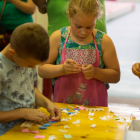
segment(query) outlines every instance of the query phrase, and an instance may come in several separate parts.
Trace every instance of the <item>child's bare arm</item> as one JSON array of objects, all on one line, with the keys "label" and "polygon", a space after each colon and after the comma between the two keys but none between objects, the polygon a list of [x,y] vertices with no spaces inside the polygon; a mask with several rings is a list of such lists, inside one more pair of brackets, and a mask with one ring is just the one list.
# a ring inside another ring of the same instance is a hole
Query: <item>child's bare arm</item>
[{"label": "child's bare arm", "polygon": [[132,69],[133,74],[139,77],[140,79],[140,63],[136,62],[138,63],[133,64]]},{"label": "child's bare arm", "polygon": [[61,116],[61,109],[52,102],[41,93],[39,91],[35,86],[35,96],[36,104],[47,109],[48,111],[49,113],[50,111],[50,118],[55,120],[59,120]]},{"label": "child's bare arm", "polygon": [[41,122],[42,118],[44,121],[50,120],[49,119],[46,114],[43,113],[37,109],[24,108],[20,108],[18,109],[17,109],[9,111],[0,111],[0,123],[3,123],[16,120],[19,119],[31,120],[32,121]]},{"label": "child's bare arm", "polygon": [[61,34],[60,30],[55,31],[51,36],[50,39],[50,49],[49,58],[46,63],[39,66],[38,69],[38,75],[39,73],[40,77],[45,78],[51,78],[58,77],[64,75],[75,73],[78,73],[80,68],[79,67],[76,63],[75,61],[68,59],[70,60],[66,60],[64,64],[60,65],[52,65],[56,60],[58,56],[58,52],[60,41]]},{"label": "child's bare arm", "polygon": [[45,78],[53,78],[58,77],[63,75],[67,75],[77,73],[79,73],[81,70],[80,66],[77,64],[76,63],[74,60],[68,59],[67,59],[64,64],[58,65],[47,64],[41,65],[38,67],[38,75],[39,73],[40,77]]},{"label": "child's bare arm", "polygon": [[104,63],[106,67],[106,69],[102,69],[95,67],[94,67],[90,65],[87,66],[82,68],[82,70],[86,77],[88,77],[88,79],[94,78],[103,82],[110,83],[117,83],[120,79],[120,69],[118,60],[116,52],[115,47],[111,39],[106,35],[104,35],[102,43],[103,58],[102,58]]}]

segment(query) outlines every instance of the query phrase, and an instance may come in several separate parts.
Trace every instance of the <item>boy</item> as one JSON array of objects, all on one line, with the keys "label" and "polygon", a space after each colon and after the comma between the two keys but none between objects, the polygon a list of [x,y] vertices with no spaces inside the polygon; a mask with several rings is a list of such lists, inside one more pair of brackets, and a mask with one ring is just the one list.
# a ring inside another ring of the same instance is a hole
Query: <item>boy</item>
[{"label": "boy", "polygon": [[41,94],[35,86],[35,82],[37,78],[37,74],[35,66],[40,64],[48,59],[49,53],[49,39],[48,35],[44,29],[40,25],[33,23],[28,23],[21,25],[15,29],[11,36],[10,44],[8,44],[0,54],[0,135],[4,134],[14,126],[24,119],[34,121],[40,122],[43,118],[43,121],[49,120],[48,116],[37,109],[33,109],[36,102],[36,104],[45,108],[51,113],[50,118],[56,120],[60,119],[61,113],[61,109],[54,104],[48,99]]}]

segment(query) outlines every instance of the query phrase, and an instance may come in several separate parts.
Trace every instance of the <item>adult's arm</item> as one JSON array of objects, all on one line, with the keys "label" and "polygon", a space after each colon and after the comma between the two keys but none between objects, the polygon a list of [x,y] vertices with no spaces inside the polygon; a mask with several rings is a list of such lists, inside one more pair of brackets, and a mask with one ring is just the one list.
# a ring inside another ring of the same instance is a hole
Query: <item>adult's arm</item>
[{"label": "adult's arm", "polygon": [[5,0],[10,2],[14,5],[20,10],[25,13],[33,15],[31,14],[34,14],[36,7],[32,0],[27,0],[27,2],[26,2],[19,0]]}]

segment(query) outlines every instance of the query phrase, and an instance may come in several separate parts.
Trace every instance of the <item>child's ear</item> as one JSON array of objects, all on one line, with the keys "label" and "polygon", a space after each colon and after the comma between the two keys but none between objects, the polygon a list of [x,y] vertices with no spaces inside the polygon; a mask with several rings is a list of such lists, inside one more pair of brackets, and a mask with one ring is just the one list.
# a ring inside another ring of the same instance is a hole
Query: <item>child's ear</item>
[{"label": "child's ear", "polygon": [[13,48],[9,48],[8,50],[10,55],[12,56],[16,54],[15,50]]}]

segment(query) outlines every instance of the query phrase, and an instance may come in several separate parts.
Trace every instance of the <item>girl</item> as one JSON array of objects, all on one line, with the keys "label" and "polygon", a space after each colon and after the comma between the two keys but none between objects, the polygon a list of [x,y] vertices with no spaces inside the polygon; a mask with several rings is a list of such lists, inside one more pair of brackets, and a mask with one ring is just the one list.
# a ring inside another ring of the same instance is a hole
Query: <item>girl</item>
[{"label": "girl", "polygon": [[[68,14],[70,25],[69,27],[65,27],[58,30],[53,33],[50,38],[50,53],[48,61],[46,63],[39,66],[39,75],[44,78],[51,78],[58,77],[55,83],[54,96],[54,101],[64,103],[72,103],[88,105],[97,106],[108,106],[108,99],[107,92],[108,84],[104,83],[117,83],[120,79],[120,71],[119,64],[116,53],[114,45],[112,41],[109,36],[100,31],[95,29],[96,21],[100,13],[101,13],[100,8],[100,4],[99,0],[71,0],[69,6],[69,10]],[[56,61],[57,66],[52,64]]]},{"label": "girl", "polygon": [[[66,7],[67,7],[70,0],[33,0],[33,2],[37,5],[39,10],[42,13],[46,13],[47,11],[48,19],[48,32],[49,36],[55,31],[63,27],[71,25],[70,24],[68,20],[67,12],[66,11]],[[52,90],[53,88],[54,90],[54,85],[52,89],[51,87],[51,79],[48,79],[44,78],[43,81],[43,93],[47,98],[51,99]],[[96,26],[95,28],[106,33],[106,25],[105,14],[104,14],[101,19],[97,20],[96,22]],[[104,12],[105,10],[105,5],[104,0],[100,0],[100,2],[103,6],[102,8]]]}]

